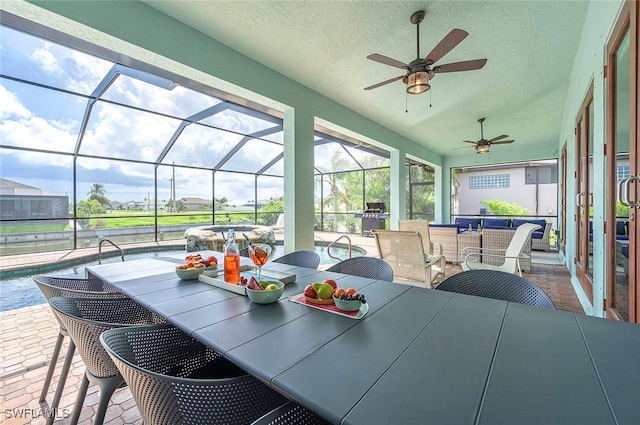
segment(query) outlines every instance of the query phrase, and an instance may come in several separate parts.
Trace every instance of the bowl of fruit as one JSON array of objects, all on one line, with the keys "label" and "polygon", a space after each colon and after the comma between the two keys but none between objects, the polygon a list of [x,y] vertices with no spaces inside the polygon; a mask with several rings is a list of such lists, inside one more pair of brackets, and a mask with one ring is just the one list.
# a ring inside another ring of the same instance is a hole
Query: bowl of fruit
[{"label": "bowl of fruit", "polygon": [[259,282],[252,276],[249,280],[246,287],[247,295],[252,302],[259,304],[268,304],[277,302],[282,295],[284,290],[284,282],[264,280]]},{"label": "bowl of fruit", "polygon": [[176,267],[176,273],[179,278],[183,280],[194,280],[198,278],[198,275],[208,270],[213,270],[217,268],[217,261],[216,257],[212,256],[204,258],[199,254],[195,254],[193,255],[187,255],[184,260],[184,264]]},{"label": "bowl of fruit", "polygon": [[304,295],[307,302],[314,304],[323,305],[332,304],[334,303],[333,296],[334,291],[336,287],[335,281],[329,279],[322,282],[318,282],[307,285],[304,290]]},{"label": "bowl of fruit", "polygon": [[366,301],[365,296],[356,291],[355,289],[351,288],[345,289],[339,288],[334,291],[333,298],[335,304],[338,309],[345,311],[355,311],[359,310]]}]

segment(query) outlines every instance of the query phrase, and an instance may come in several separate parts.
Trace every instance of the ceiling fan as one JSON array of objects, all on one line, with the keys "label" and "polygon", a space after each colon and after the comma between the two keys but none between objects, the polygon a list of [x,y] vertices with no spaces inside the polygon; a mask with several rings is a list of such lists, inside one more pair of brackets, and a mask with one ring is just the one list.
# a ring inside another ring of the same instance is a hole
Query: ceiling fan
[{"label": "ceiling fan", "polygon": [[481,154],[488,153],[491,145],[502,144],[509,144],[514,142],[514,140],[500,140],[510,136],[506,135],[501,135],[488,140],[484,138],[483,131],[483,123],[485,120],[485,118],[481,118],[477,120],[481,126],[481,138],[476,141],[469,141],[465,140],[464,143],[470,143],[475,145],[476,153]]},{"label": "ceiling fan", "polygon": [[414,12],[410,19],[411,23],[416,25],[417,31],[417,58],[408,64],[376,53],[367,56],[368,59],[387,65],[406,70],[406,74],[364,88],[364,90],[371,90],[401,79],[407,86],[406,93],[413,94],[423,93],[430,89],[429,81],[434,78],[436,74],[481,69],[488,59],[479,59],[439,65],[433,65],[448,53],[469,35],[466,31],[459,29],[453,29],[440,41],[424,59],[420,58],[420,46],[419,27],[425,16],[425,10]]}]

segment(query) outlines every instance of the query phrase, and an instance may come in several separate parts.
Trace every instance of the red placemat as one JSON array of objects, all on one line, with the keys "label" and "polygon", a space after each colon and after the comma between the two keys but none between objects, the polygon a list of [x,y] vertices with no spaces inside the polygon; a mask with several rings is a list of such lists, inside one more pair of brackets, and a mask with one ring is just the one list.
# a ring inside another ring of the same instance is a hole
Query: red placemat
[{"label": "red placemat", "polygon": [[336,314],[356,319],[360,319],[367,313],[368,309],[368,304],[364,303],[359,310],[349,312],[338,309],[334,304],[315,304],[307,301],[303,293],[298,295],[290,296],[289,300],[294,302],[325,311]]}]

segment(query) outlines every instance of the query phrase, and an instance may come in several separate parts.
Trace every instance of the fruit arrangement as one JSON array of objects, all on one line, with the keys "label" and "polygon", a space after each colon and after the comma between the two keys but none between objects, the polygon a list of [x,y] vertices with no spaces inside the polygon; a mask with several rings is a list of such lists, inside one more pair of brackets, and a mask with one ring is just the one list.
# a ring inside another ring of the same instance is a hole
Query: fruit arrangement
[{"label": "fruit arrangement", "polygon": [[[304,290],[304,295],[308,302],[319,304],[330,304],[335,303],[338,308],[348,311],[358,310],[362,304],[366,302],[365,296],[353,288],[346,289],[337,287],[336,281],[332,279],[328,279],[322,282],[317,282],[306,286]],[[341,301],[336,303],[336,300]]]},{"label": "fruit arrangement", "polygon": [[249,289],[259,291],[268,291],[280,289],[280,287],[275,283],[271,281],[259,281],[252,275],[248,281],[245,277],[241,277],[239,285],[245,286]]},{"label": "fruit arrangement", "polygon": [[213,268],[217,267],[218,261],[216,257],[212,256],[206,257],[208,258],[203,258],[201,254],[194,254],[192,255],[187,255],[185,258],[185,264],[175,267],[179,270],[200,269],[209,268]]}]

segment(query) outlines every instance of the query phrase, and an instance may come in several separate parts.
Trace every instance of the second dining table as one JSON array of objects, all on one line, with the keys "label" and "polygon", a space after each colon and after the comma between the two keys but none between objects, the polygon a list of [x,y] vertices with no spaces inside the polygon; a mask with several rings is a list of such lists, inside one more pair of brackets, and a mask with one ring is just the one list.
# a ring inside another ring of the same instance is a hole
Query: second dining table
[{"label": "second dining table", "polygon": [[[561,311],[551,311],[529,306],[270,262],[263,269],[295,275],[295,281],[287,285],[279,302],[267,305],[255,304],[246,297],[196,280],[180,281],[173,270],[185,256],[160,254],[158,258],[91,266],[86,272],[106,281],[185,332],[219,352],[267,385],[335,424],[626,424],[640,424],[640,403],[636,403],[640,387],[640,370],[637,366],[637,355],[640,351],[640,326]],[[332,278],[342,288],[352,287],[367,296],[368,312],[360,319],[334,314],[291,301],[290,297],[302,293],[306,285]],[[203,256],[213,255],[222,260],[222,253],[201,251]]]}]

